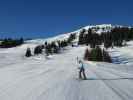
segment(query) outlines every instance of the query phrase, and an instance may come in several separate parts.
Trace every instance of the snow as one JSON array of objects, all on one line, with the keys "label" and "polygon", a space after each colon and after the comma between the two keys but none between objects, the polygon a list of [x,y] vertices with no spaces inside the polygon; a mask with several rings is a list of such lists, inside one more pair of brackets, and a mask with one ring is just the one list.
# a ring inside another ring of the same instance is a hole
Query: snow
[{"label": "snow", "polygon": [[98,34],[110,32],[113,28],[118,27],[126,27],[131,28],[131,26],[127,26],[117,25],[105,24],[101,24],[99,25],[89,25],[81,28],[75,31],[66,33],[63,33],[56,36],[44,39],[39,39],[29,40],[25,42],[28,43],[35,45],[34,44],[38,45],[39,44],[44,44],[46,41],[50,43],[51,42],[59,40],[62,40],[60,41],[64,40],[69,39],[67,38],[71,35],[69,34],[76,34],[76,39],[73,41],[76,42],[78,41],[78,37],[79,37],[81,31],[84,29],[86,30],[85,34],[87,34],[87,30],[90,29],[92,29],[94,33],[97,33]]},{"label": "snow", "polygon": [[[65,40],[71,35],[69,34],[73,34],[76,33],[76,37],[75,41],[77,42],[78,41],[78,37],[81,31],[84,29],[89,30],[87,29],[92,29],[98,34],[99,34],[111,31],[111,29],[115,27],[116,26],[114,26],[110,24],[102,24],[100,25],[89,25],[81,28],[75,31],[62,34],[52,37],[45,39],[39,39],[31,40],[27,41],[27,43],[36,44],[43,44],[45,41],[50,42],[60,40]],[[103,29],[104,27],[104,31]]]},{"label": "snow", "polygon": [[[34,40],[26,41],[26,43],[20,46],[12,48],[6,49],[0,49],[0,100],[133,100],[133,84],[132,86],[133,80],[133,56],[132,52],[133,48],[133,41],[127,42],[127,46],[119,48],[115,47],[108,50],[112,57],[113,63],[98,62],[84,61],[85,65],[87,80],[80,80],[78,77],[78,73],[79,71],[77,61],[76,62],[77,57],[81,59],[83,58],[84,52],[89,47],[83,46],[71,47],[69,46],[63,49],[65,50],[59,54],[52,55],[45,58],[45,54],[40,55],[36,56],[33,56],[29,58],[24,57],[27,47],[30,47],[33,53],[34,47],[47,41],[49,42],[57,40],[63,40],[68,38],[71,33],[77,33],[77,37],[82,29],[69,33],[46,39],[38,39]],[[111,26],[106,24],[96,26],[102,28],[107,26],[109,27]],[[91,26],[83,27],[87,29],[90,27],[97,27],[93,25]],[[77,38],[72,42],[76,43],[79,39]]]},{"label": "snow", "polygon": [[[76,61],[76,57],[83,58],[84,51],[88,47],[82,46],[71,48],[73,47],[69,47],[62,53],[57,55],[53,55],[47,58],[43,55],[35,56],[29,58],[25,58],[24,56],[27,46],[33,48],[38,44],[30,42],[18,47],[7,49],[0,49],[0,61],[1,59],[0,68],[0,100],[133,100],[133,87],[132,83],[133,75],[133,56],[132,52],[133,48],[133,42],[129,42],[127,47],[118,48],[110,49],[109,51],[113,58],[117,57],[119,64],[115,62],[111,64],[112,63],[94,62],[85,62],[86,73],[87,75],[87,80],[82,80],[78,79],[78,66]],[[120,60],[124,58],[126,60]]]}]

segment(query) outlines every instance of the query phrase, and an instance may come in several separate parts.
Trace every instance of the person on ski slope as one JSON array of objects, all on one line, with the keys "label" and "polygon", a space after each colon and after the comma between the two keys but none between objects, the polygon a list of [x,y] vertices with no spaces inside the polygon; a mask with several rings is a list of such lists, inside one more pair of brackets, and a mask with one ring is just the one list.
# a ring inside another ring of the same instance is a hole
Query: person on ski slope
[{"label": "person on ski slope", "polygon": [[[85,71],[84,64],[82,60],[80,60],[78,61],[79,65],[79,78],[87,79],[86,76]],[[83,75],[83,76],[82,77],[82,75]]]}]

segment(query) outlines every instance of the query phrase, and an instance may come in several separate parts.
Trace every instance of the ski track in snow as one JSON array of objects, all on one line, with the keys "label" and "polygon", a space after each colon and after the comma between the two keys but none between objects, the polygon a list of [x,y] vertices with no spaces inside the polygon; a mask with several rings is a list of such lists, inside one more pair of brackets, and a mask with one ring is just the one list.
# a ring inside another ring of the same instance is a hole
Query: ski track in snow
[{"label": "ski track in snow", "polygon": [[[107,69],[107,72],[104,68],[104,70],[102,69],[98,70],[100,69],[94,71],[94,72],[98,78],[102,80],[104,84],[114,92],[123,100],[132,100],[133,98],[133,96],[131,95],[133,91],[133,89],[132,91],[133,87],[132,85],[132,87],[128,88],[130,86],[126,86],[129,84],[131,86],[133,82],[131,81],[127,78],[121,78],[121,75],[120,77],[117,73],[117,75],[113,73],[108,71]],[[111,77],[108,75],[112,75],[112,78],[114,76],[117,78],[111,79],[104,79],[105,75],[107,76],[105,77]],[[122,81],[119,83],[117,82]],[[126,83],[125,80],[124,79],[126,79]],[[121,87],[124,86],[123,88]],[[132,88],[131,90],[130,88],[131,88]]]},{"label": "ski track in snow", "polygon": [[[119,64],[114,64],[95,62],[85,62],[85,67],[87,76],[87,80],[82,80],[78,79],[78,71],[76,59],[77,56],[82,57],[86,48],[85,46],[76,47],[67,49],[66,52],[57,55],[53,55],[50,59],[45,59],[44,55],[37,57],[37,56],[29,58],[25,58],[21,56],[25,53],[23,51],[26,47],[27,46],[23,46],[24,48],[20,47],[11,49],[6,50],[8,51],[0,50],[0,59],[2,59],[2,63],[0,63],[0,100],[133,100],[133,76],[132,72],[133,68],[131,67],[132,65],[132,59],[130,59],[130,62]],[[124,51],[124,47],[123,49],[112,49],[117,51],[117,54],[112,51],[109,52],[114,56],[119,56],[122,58],[126,57],[126,58],[128,62],[128,58],[133,58],[133,55],[127,55],[129,51],[132,51],[133,46],[129,45],[131,46],[127,48],[128,51]],[[13,49],[17,50],[16,51],[16,55],[12,55]]]}]

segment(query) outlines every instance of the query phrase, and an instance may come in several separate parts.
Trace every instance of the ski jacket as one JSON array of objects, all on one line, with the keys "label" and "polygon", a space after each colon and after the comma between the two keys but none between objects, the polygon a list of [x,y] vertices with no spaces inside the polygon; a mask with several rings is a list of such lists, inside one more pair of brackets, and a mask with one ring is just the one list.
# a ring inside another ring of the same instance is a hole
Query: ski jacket
[{"label": "ski jacket", "polygon": [[84,67],[84,66],[83,62],[80,62],[79,65],[79,69],[85,68]]}]

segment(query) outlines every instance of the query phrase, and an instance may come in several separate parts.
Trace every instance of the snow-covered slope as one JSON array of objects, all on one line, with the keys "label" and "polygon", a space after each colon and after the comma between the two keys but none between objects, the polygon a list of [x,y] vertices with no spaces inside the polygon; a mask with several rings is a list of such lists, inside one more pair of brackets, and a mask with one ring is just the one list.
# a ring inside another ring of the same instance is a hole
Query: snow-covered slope
[{"label": "snow-covered slope", "polygon": [[[36,45],[44,43],[45,40],[51,41],[59,39],[65,39],[72,33],[78,33],[81,29],[74,32],[67,34],[63,34],[52,38],[46,39],[39,39],[28,41],[24,44],[18,47],[6,49],[0,49],[0,100],[133,100],[133,94],[132,96],[133,90],[133,56],[132,52],[133,48],[133,41],[127,43],[128,46],[126,47],[110,49],[109,52],[111,55],[114,62],[113,63],[93,62],[84,62],[87,76],[87,80],[82,80],[78,79],[78,65],[76,61],[77,56],[82,59],[84,52],[87,47],[86,46],[72,47],[67,47],[61,54],[55,55],[50,56],[52,57],[47,58],[43,55],[33,56],[29,58],[24,57],[27,47],[33,49]],[[104,27],[109,25],[101,25],[100,27]],[[85,27],[86,28],[91,27],[89,26]]]},{"label": "snow-covered slope", "polygon": [[114,26],[110,24],[102,24],[100,25],[89,25],[81,28],[75,31],[63,34],[58,35],[50,38],[44,39],[38,39],[27,41],[29,44],[29,42],[35,44],[41,44],[45,42],[46,41],[50,42],[53,41],[60,40],[64,40],[68,38],[70,34],[72,34],[76,33],[76,38],[77,36],[76,41],[78,41],[78,37],[80,32],[84,29],[89,30],[87,29],[91,29],[95,32],[99,34],[101,34],[103,32],[107,32],[111,31],[111,29],[115,27],[116,26]]},{"label": "snow-covered slope", "polygon": [[93,32],[99,34],[109,32],[114,28],[117,27],[125,27],[132,28],[129,26],[116,25],[106,24],[102,24],[100,25],[89,25],[81,28],[75,31],[62,34],[49,38],[45,39],[38,39],[27,41],[29,44],[29,42],[35,44],[41,44],[45,42],[46,41],[50,42],[58,40],[63,40],[67,39],[70,35],[70,34],[74,34],[75,32],[76,36],[75,42],[79,41],[78,40],[78,37],[80,33],[83,29],[85,29],[87,33],[87,30],[92,29]]},{"label": "snow-covered slope", "polygon": [[29,46],[33,47],[37,44],[32,43],[21,45],[23,46],[7,49],[0,49],[0,100],[133,100],[133,80],[132,82],[133,76],[133,57],[132,53],[133,47],[133,42],[129,42],[127,47],[120,48],[116,48],[109,50],[112,56],[115,60],[114,64],[105,63],[89,62],[85,62],[85,67],[87,76],[87,80],[78,80],[78,66],[76,60],[77,56],[81,58],[83,57],[84,51],[86,48],[85,46],[81,46],[72,48],[73,47],[69,47],[62,53],[57,55],[53,55],[50,59],[46,59],[44,55],[34,56],[30,58],[26,58],[23,56],[25,52],[24,50]]}]

